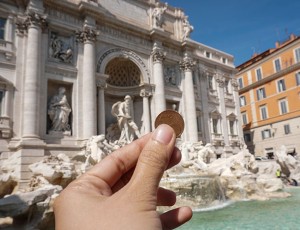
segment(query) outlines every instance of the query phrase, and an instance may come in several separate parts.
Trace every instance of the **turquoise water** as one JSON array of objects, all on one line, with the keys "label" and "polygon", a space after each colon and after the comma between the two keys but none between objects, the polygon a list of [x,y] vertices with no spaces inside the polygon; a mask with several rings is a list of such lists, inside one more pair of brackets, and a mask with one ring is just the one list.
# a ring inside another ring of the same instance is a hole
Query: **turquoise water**
[{"label": "turquoise water", "polygon": [[296,230],[300,229],[300,188],[293,188],[288,190],[292,195],[292,197],[280,199],[273,199],[269,201],[248,201],[236,202],[222,209],[199,212],[194,212],[193,218],[185,225],[179,228],[181,230],[232,230],[253,230]]}]

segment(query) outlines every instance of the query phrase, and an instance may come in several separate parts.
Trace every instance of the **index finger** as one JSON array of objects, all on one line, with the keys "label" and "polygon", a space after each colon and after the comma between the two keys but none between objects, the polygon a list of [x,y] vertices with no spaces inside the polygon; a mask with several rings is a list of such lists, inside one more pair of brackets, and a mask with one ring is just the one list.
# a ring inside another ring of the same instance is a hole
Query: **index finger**
[{"label": "index finger", "polygon": [[[145,145],[148,141],[152,133],[149,133],[144,136],[121,148],[115,151],[106,157],[83,175],[83,177],[88,177],[92,176],[93,178],[97,178],[106,183],[109,187],[113,187],[116,182],[126,173],[130,170],[135,167],[140,154]],[[98,187],[101,188],[102,183],[97,184],[96,181],[93,181],[93,184]]]}]

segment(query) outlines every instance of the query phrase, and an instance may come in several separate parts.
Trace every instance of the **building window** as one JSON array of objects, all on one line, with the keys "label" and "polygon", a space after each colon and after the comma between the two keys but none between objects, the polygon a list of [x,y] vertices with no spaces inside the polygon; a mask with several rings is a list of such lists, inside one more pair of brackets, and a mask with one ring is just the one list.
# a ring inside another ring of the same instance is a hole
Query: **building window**
[{"label": "building window", "polygon": [[242,89],[244,87],[243,84],[244,86],[243,82],[243,78],[239,78],[238,81],[239,89]]},{"label": "building window", "polygon": [[296,48],[298,49],[295,49],[295,54],[296,62],[300,62],[300,48]]},{"label": "building window", "polygon": [[260,106],[260,109],[261,119],[264,120],[268,118],[267,112],[267,108],[264,104],[263,106]]},{"label": "building window", "polygon": [[235,130],[234,132],[235,128],[235,121],[231,120],[229,120],[229,127],[230,135],[235,135]]},{"label": "building window", "polygon": [[207,58],[211,58],[211,53],[206,51],[205,54]]},{"label": "building window", "polygon": [[286,134],[290,134],[291,132],[290,133],[290,128],[289,124],[285,124],[284,127],[284,133]]},{"label": "building window", "polygon": [[281,79],[277,81],[277,88],[278,92],[282,92],[286,90],[285,80],[283,79]]},{"label": "building window", "polygon": [[262,137],[262,139],[266,139],[271,137],[271,130],[270,129],[266,129],[261,131]]},{"label": "building window", "polygon": [[222,57],[224,58],[222,58],[222,63],[227,64],[227,58]]},{"label": "building window", "polygon": [[297,73],[296,73],[295,77],[296,75],[296,83],[298,87],[300,84],[300,72],[299,72]]},{"label": "building window", "polygon": [[251,134],[250,133],[246,133],[245,132],[244,137],[245,142],[251,142]]},{"label": "building window", "polygon": [[256,75],[257,81],[258,81],[262,79],[262,73],[261,68],[257,68],[259,69],[256,69]]},{"label": "building window", "polygon": [[275,72],[279,72],[281,70],[281,66],[280,59],[276,59],[274,62],[275,68]]},{"label": "building window", "polygon": [[248,121],[246,112],[244,112],[243,114],[242,112],[242,117],[243,125],[249,124],[248,123]]},{"label": "building window", "polygon": [[213,128],[213,132],[214,134],[218,134],[218,123],[219,119],[215,118],[213,118],[212,121]]},{"label": "building window", "polygon": [[240,106],[242,107],[246,105],[246,100],[245,96],[240,96],[239,100],[240,98]]},{"label": "building window", "polygon": [[283,115],[281,114],[286,114],[288,111],[288,107],[286,99],[281,99],[283,100],[279,100],[280,114]]},{"label": "building window", "polygon": [[3,40],[4,40],[5,36],[5,31],[6,19],[2,18],[0,18],[0,39]]},{"label": "building window", "polygon": [[266,98],[265,88],[261,88],[257,90],[257,100],[260,100]]}]

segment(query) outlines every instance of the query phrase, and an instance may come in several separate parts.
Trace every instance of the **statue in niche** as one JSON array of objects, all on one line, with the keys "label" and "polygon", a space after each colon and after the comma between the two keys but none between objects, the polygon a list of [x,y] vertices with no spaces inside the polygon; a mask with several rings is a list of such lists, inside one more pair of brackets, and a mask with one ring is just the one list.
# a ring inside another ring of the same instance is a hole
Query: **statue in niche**
[{"label": "statue in niche", "polygon": [[68,103],[67,98],[65,94],[66,90],[65,87],[59,87],[58,92],[58,94],[52,97],[48,106],[48,114],[50,118],[51,122],[51,126],[50,131],[56,131],[60,132],[71,131],[71,129],[69,123],[69,115],[71,111],[71,107]]},{"label": "statue in niche", "polygon": [[112,107],[112,115],[116,117],[118,122],[118,126],[120,130],[121,134],[120,135],[119,142],[123,143],[121,142],[129,143],[133,141],[135,137],[139,137],[141,136],[138,128],[135,122],[133,121],[131,113],[131,105],[132,101],[131,97],[128,95],[125,97],[123,102],[116,102]]},{"label": "statue in niche", "polygon": [[58,38],[56,34],[55,33],[51,33],[51,39],[49,49],[49,56],[53,58],[66,63],[72,63],[73,53],[73,51],[70,45],[62,39]]},{"label": "statue in niche", "polygon": [[188,16],[186,16],[183,21],[183,40],[185,40],[190,37],[190,33],[194,30],[194,27],[190,24],[188,20]]},{"label": "statue in niche", "polygon": [[164,72],[164,76],[166,85],[171,85],[175,86],[177,85],[176,78],[176,74],[175,69],[174,69],[170,67],[166,67]]},{"label": "statue in niche", "polygon": [[161,28],[163,24],[163,15],[167,9],[168,3],[167,4],[166,2],[164,7],[160,7],[160,5],[157,1],[156,6],[152,14],[152,16],[154,19],[154,24],[156,27],[160,27]]}]

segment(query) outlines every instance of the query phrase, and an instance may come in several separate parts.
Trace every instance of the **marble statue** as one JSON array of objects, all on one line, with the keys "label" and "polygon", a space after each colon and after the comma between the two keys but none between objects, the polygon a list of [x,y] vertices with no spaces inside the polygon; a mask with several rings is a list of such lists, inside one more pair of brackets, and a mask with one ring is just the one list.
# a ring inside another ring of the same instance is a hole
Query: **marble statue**
[{"label": "marble statue", "polygon": [[194,147],[197,152],[197,156],[198,162],[203,162],[207,164],[211,163],[212,158],[213,159],[216,159],[216,156],[211,143],[207,143],[204,147],[201,142],[200,146],[199,144]]},{"label": "marble statue", "polygon": [[160,27],[161,28],[163,24],[163,15],[165,12],[167,8],[168,4],[166,3],[164,7],[160,7],[159,4],[160,3],[157,3],[152,15],[152,16],[154,19],[154,24],[156,27]]},{"label": "marble statue", "polygon": [[48,108],[48,114],[50,118],[51,122],[51,126],[50,131],[57,131],[62,132],[71,130],[71,128],[69,124],[69,115],[71,111],[71,107],[68,103],[67,98],[65,94],[66,90],[65,87],[60,87],[58,90],[58,94],[53,96],[50,101]]},{"label": "marble statue", "polygon": [[112,107],[112,115],[116,117],[117,119],[119,128],[121,132],[119,140],[119,142],[124,142],[129,143],[133,141],[135,137],[139,137],[141,136],[138,128],[135,122],[133,121],[131,111],[131,106],[132,100],[131,98],[128,94],[125,98],[123,102],[120,101],[115,103]]},{"label": "marble statue", "polygon": [[190,33],[194,30],[194,27],[190,24],[188,20],[188,16],[186,16],[183,21],[183,40],[185,40],[190,37]]},{"label": "marble statue", "polygon": [[85,154],[86,160],[84,164],[82,166],[82,171],[84,172],[90,167],[88,166],[94,165],[98,163],[111,153],[113,151],[119,148],[119,146],[110,144],[105,138],[105,134],[102,134],[97,136],[93,136],[87,141],[86,145]]},{"label": "marble statue", "polygon": [[210,151],[206,150],[206,149],[205,145],[204,147],[201,142],[198,143],[184,142],[181,147],[182,155],[183,155],[181,165],[184,168],[190,168],[198,170],[203,170],[207,168],[207,163],[204,161],[207,161],[206,157],[208,157],[208,151],[210,154]]}]

